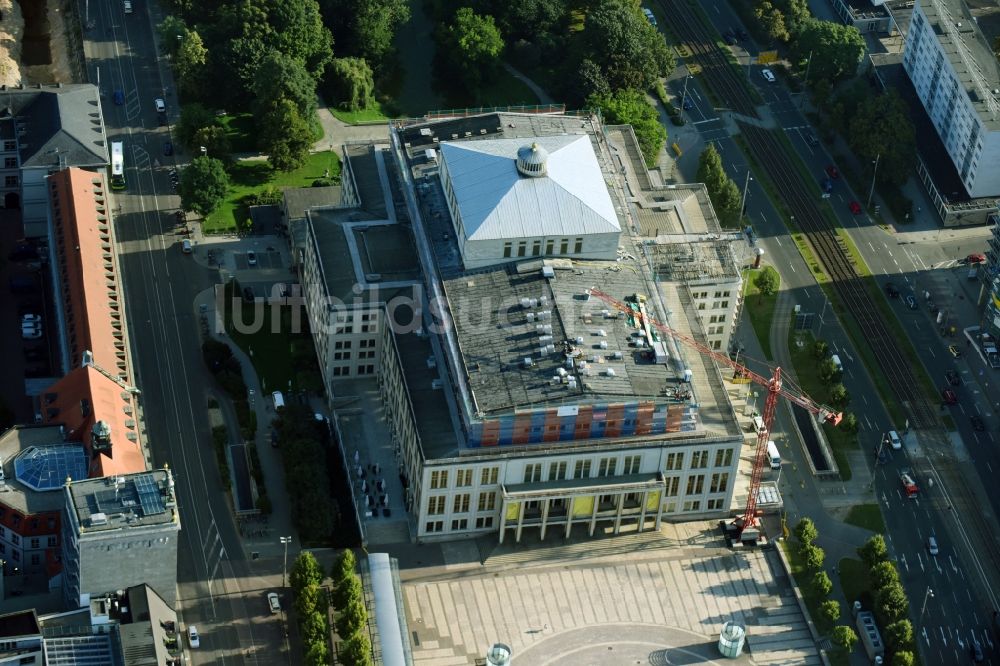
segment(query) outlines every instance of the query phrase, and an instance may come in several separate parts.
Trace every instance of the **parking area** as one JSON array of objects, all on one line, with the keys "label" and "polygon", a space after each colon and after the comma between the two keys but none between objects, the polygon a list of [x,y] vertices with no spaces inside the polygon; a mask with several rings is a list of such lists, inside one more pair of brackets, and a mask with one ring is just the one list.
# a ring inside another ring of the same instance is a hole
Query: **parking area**
[{"label": "parking area", "polygon": [[233,251],[232,257],[235,270],[276,269],[284,268],[284,263],[282,259],[282,255],[279,251],[272,249],[266,249],[261,251],[247,250],[249,251]]},{"label": "parking area", "polygon": [[819,656],[775,551],[729,551],[705,524],[667,525],[662,533],[640,533],[604,539],[581,539],[536,546],[495,546],[480,565],[482,543],[461,542],[442,544],[446,570],[439,575],[401,570],[405,608],[415,665],[447,666],[476,663],[494,642],[507,643],[517,662],[554,665],[587,663],[594,666],[630,664],[733,663],[721,657],[715,645],[724,623],[732,619],[747,624],[747,648],[737,663],[772,664],[820,664]]}]

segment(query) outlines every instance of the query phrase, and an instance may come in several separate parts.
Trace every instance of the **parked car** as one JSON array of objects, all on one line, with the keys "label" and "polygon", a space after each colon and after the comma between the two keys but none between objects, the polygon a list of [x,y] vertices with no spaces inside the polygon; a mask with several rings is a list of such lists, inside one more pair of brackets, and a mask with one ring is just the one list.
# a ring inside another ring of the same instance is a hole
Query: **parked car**
[{"label": "parked car", "polygon": [[30,243],[18,243],[8,255],[8,259],[14,262],[36,260],[40,257],[36,246]]},{"label": "parked car", "polygon": [[962,350],[956,345],[950,345],[948,348],[949,353],[955,358],[961,358],[963,354]]},{"label": "parked car", "polygon": [[986,257],[984,253],[974,253],[968,255],[965,260],[966,263],[971,264],[977,264],[986,262]]},{"label": "parked car", "polygon": [[163,154],[166,156],[172,156],[174,153],[174,149],[171,141],[165,141],[163,144]]},{"label": "parked car", "polygon": [[200,648],[200,637],[198,633],[197,629],[195,625],[190,625],[188,628],[188,635],[189,643],[191,648]]},{"label": "parked car", "polygon": [[28,324],[40,327],[42,319],[40,315],[30,313],[26,313],[22,315],[22,326]]},{"label": "parked car", "polygon": [[839,171],[834,165],[828,165],[825,169],[825,171],[830,178],[835,179],[839,179],[840,176]]},{"label": "parked car", "polygon": [[279,597],[277,593],[271,592],[267,594],[268,605],[271,613],[278,613],[281,611],[281,607]]},{"label": "parked car", "polygon": [[766,68],[761,70],[761,74],[764,79],[769,83],[776,83],[776,77],[773,72],[769,69]]},{"label": "parked car", "polygon": [[647,8],[643,7],[642,9],[643,13],[647,20],[653,27],[657,27],[657,21],[655,16],[651,10]]},{"label": "parked car", "polygon": [[124,13],[127,14],[132,14],[133,12],[133,8],[132,1],[130,0],[124,0]]},{"label": "parked car", "polygon": [[985,429],[985,424],[981,417],[976,414],[970,415],[970,422],[972,427],[974,431],[979,432],[984,432],[986,428]]},{"label": "parked car", "polygon": [[942,389],[942,397],[944,404],[949,405],[953,405],[957,404],[958,400],[957,395],[953,390],[949,388]]},{"label": "parked car", "polygon": [[124,92],[120,89],[115,89],[113,93],[113,98],[114,104],[120,106],[124,104]]},{"label": "parked car", "polygon": [[893,283],[886,283],[885,288],[886,294],[891,298],[899,298],[900,294],[898,287]]},{"label": "parked car", "polygon": [[824,193],[831,194],[833,190],[833,183],[832,179],[828,178],[824,178],[821,182]]},{"label": "parked car", "polygon": [[862,212],[862,208],[858,202],[853,200],[849,202],[849,208],[852,214],[856,215],[860,215]]},{"label": "parked car", "polygon": [[946,377],[949,384],[953,386],[959,386],[963,383],[959,374],[959,373],[953,370],[946,371]]},{"label": "parked car", "polygon": [[902,450],[902,443],[901,439],[896,431],[890,429],[886,436],[890,445],[893,450]]},{"label": "parked car", "polygon": [[682,102],[682,106],[684,110],[690,110],[694,108],[694,102],[690,96],[684,96]]},{"label": "parked car", "polygon": [[43,334],[40,326],[26,325],[22,325],[22,338],[28,340],[33,340],[40,339]]},{"label": "parked car", "polygon": [[257,264],[257,257],[255,251],[250,250],[246,253],[248,265],[253,266]]},{"label": "parked car", "polygon": [[165,113],[166,111],[165,101],[161,98],[156,98],[154,101],[155,109],[157,113]]},{"label": "parked car", "polygon": [[817,137],[811,132],[807,132],[803,135],[807,144],[814,147],[819,145],[819,141]]}]

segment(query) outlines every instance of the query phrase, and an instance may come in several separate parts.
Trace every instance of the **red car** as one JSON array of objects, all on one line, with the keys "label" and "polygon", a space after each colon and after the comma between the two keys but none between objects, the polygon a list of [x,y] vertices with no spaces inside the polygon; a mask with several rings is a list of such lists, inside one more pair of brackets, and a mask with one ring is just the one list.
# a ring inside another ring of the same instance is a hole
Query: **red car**
[{"label": "red car", "polygon": [[974,253],[968,255],[966,259],[966,263],[972,264],[985,263],[986,259],[985,254],[981,253]]},{"label": "red car", "polygon": [[958,401],[956,393],[950,389],[946,388],[942,390],[942,396],[943,400],[946,405],[952,405],[957,404]]},{"label": "red car", "polygon": [[862,209],[860,205],[857,201],[851,201],[849,204],[850,211],[855,215],[859,215],[862,213]]},{"label": "red car", "polygon": [[840,176],[839,171],[834,165],[828,165],[825,170],[828,176],[833,179],[839,179]]}]

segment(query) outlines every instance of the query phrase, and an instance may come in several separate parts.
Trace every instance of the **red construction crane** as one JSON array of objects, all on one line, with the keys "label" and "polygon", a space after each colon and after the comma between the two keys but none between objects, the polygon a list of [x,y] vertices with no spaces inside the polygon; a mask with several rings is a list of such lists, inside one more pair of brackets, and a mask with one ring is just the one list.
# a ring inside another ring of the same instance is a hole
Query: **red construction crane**
[{"label": "red construction crane", "polygon": [[766,377],[733,360],[727,355],[714,350],[699,342],[690,336],[673,329],[647,314],[644,303],[645,297],[636,294],[630,303],[622,302],[595,287],[589,290],[590,295],[600,299],[620,311],[678,340],[720,363],[733,369],[737,376],[744,377],[767,388],[768,393],[764,408],[763,419],[766,428],[759,432],[752,471],[747,504],[742,517],[736,520],[735,524],[740,534],[747,528],[757,525],[756,507],[762,473],[765,467],[768,443],[779,395],[813,414],[819,415],[827,422],[835,426],[841,422],[842,414],[815,402],[797,387],[787,388],[783,386],[780,367],[775,367],[771,377]]}]

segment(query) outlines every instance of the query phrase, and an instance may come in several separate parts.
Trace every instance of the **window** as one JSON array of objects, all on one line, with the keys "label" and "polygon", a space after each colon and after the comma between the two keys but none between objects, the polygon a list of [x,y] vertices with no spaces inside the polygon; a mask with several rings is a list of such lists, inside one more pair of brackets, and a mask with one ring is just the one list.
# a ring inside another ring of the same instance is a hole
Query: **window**
[{"label": "window", "polygon": [[580,460],[576,462],[573,479],[581,479],[590,477],[591,461],[589,460]]},{"label": "window", "polygon": [[[36,553],[31,555],[30,562],[32,565],[36,565],[36,566],[40,564],[40,556]],[[33,662],[29,662],[27,663],[31,663]]]},{"label": "window", "polygon": [[11,536],[11,542],[15,545],[19,545],[21,540],[20,535],[16,533],[12,533]]},{"label": "window", "polygon": [[721,303],[721,308],[726,309],[724,308],[728,308],[728,304],[729,305],[727,300],[723,300]]},{"label": "window", "polygon": [[351,360],[351,352],[334,352],[334,360]]},{"label": "window", "polygon": [[677,506],[676,502],[668,502],[665,506],[664,513],[675,513],[677,510]]},{"label": "window", "polygon": [[14,175],[9,175],[5,177],[5,187],[16,187],[18,184],[18,176]]},{"label": "window", "polygon": [[437,516],[444,513],[444,495],[435,495],[427,499],[427,513],[433,516]]},{"label": "window", "polygon": [[524,483],[536,483],[541,481],[542,469],[542,463],[537,463],[535,464],[528,464],[525,466],[524,479]]},{"label": "window", "polygon": [[47,542],[47,546],[49,547],[53,547],[57,546],[57,538],[54,536],[49,536]]},{"label": "window", "polygon": [[560,254],[568,254],[568,249],[569,239],[563,237],[560,244]]},{"label": "window", "polygon": [[16,141],[7,140],[9,141],[4,141],[4,151],[9,152],[16,151],[17,147]]},{"label": "window", "polygon": [[459,519],[452,521],[451,529],[454,531],[459,530],[463,530],[467,529],[467,519]]},{"label": "window", "polygon": [[727,492],[729,473],[717,473],[712,475],[710,485],[709,492],[714,493],[718,493]]},{"label": "window", "polygon": [[678,453],[667,453],[665,469],[668,470],[679,470],[683,468],[684,464],[684,455],[683,451]]},{"label": "window", "polygon": [[545,255],[552,255],[554,252],[554,239],[546,239],[546,248]]},{"label": "window", "polygon": [[581,254],[583,250],[583,238],[576,238],[574,245],[574,254]]},{"label": "window", "polygon": [[534,240],[532,248],[532,256],[539,256],[541,253],[541,240]]},{"label": "window", "polygon": [[496,500],[496,493],[481,493],[478,498],[478,511],[482,512],[485,511],[491,511],[495,510]]},{"label": "window", "polygon": [[669,477],[665,479],[665,496],[670,497],[677,497],[679,490],[679,477]]},{"label": "window", "polygon": [[508,258],[512,256],[512,242],[505,242],[503,250],[503,257]]},{"label": "window", "polygon": [[522,257],[526,256],[526,241],[521,241],[518,243],[517,256]]},{"label": "window", "polygon": [[498,483],[498,467],[492,467],[490,468],[483,468],[481,475],[481,485],[494,485]]},{"label": "window", "polygon": [[431,474],[430,489],[437,489],[446,488],[448,485],[448,470],[441,470],[439,471],[432,471]]},{"label": "window", "polygon": [[493,522],[493,517],[480,517],[476,519],[476,529],[492,528]]},{"label": "window", "polygon": [[686,492],[687,495],[698,494],[703,493],[705,476],[703,475],[697,475],[688,477]]},{"label": "window", "polygon": [[453,513],[465,513],[469,511],[470,501],[470,494],[461,494],[454,497],[453,508]]},{"label": "window", "polygon": [[694,511],[700,511],[700,501],[690,501],[688,502],[684,502],[683,507],[683,511],[687,512]]},{"label": "window", "polygon": [[5,169],[12,169],[17,168],[17,158],[13,157],[5,158]]},{"label": "window", "polygon": [[708,467],[708,450],[701,450],[692,452],[691,469],[702,469]]},{"label": "window", "polygon": [[350,339],[345,341],[335,341],[334,349],[340,350],[341,349],[351,349],[352,343]]},{"label": "window", "polygon": [[564,460],[563,462],[553,463],[550,465],[548,479],[550,481],[563,480],[566,478],[567,464]]},{"label": "window", "polygon": [[734,451],[733,449],[721,449],[716,451],[715,467],[727,467],[731,465]]},{"label": "window", "polygon": [[628,475],[639,473],[641,458],[638,454],[633,456],[625,456],[624,461],[623,474]]},{"label": "window", "polygon": [[38,538],[32,538],[30,542],[30,548],[33,549],[38,549],[40,546],[40,539]]},{"label": "window", "polygon": [[601,458],[599,464],[598,477],[606,477],[615,475],[617,467],[617,458]]},{"label": "window", "polygon": [[456,487],[467,487],[472,485],[473,481],[473,470],[471,469],[457,470],[456,475]]},{"label": "window", "polygon": [[433,521],[431,522],[427,522],[425,528],[425,532],[439,532],[443,531],[443,521]]}]

